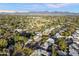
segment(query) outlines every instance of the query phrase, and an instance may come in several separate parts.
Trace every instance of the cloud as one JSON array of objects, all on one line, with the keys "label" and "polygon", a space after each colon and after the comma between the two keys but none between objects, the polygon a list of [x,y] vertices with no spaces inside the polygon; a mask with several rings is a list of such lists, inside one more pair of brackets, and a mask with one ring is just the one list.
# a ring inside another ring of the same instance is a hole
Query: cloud
[{"label": "cloud", "polygon": [[0,10],[0,12],[12,12],[10,13],[15,12],[17,11],[14,10]]},{"label": "cloud", "polygon": [[65,3],[61,4],[47,4],[46,6],[55,8],[59,8],[64,7],[70,5],[68,3],[64,4]]}]

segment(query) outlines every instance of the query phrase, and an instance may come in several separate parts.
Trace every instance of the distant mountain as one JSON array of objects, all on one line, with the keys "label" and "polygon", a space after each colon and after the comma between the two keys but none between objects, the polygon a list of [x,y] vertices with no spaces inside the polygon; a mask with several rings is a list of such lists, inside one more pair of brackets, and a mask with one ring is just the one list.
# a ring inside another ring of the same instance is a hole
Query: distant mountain
[{"label": "distant mountain", "polygon": [[74,16],[79,15],[79,13],[67,12],[55,12],[57,11],[53,12],[44,11],[34,12],[24,11],[20,11],[8,10],[0,10],[0,14],[4,15],[8,14],[6,15],[52,15],[50,16],[57,15],[76,15]]},{"label": "distant mountain", "polygon": [[27,14],[32,15],[79,15],[79,13],[66,12],[51,12],[46,11],[42,12],[30,12]]}]

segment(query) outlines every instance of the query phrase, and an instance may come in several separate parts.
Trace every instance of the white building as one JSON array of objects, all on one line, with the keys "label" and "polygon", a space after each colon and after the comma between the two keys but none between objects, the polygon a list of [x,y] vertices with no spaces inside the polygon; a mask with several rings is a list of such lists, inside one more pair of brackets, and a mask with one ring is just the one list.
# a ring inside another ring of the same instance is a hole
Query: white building
[{"label": "white building", "polygon": [[73,56],[78,56],[78,52],[70,46],[69,51],[71,52],[69,54]]},{"label": "white building", "polygon": [[54,39],[50,38],[48,38],[47,42],[48,40],[48,42],[53,44],[55,42]]},{"label": "white building", "polygon": [[20,32],[24,31],[21,29],[15,29],[14,31]]}]

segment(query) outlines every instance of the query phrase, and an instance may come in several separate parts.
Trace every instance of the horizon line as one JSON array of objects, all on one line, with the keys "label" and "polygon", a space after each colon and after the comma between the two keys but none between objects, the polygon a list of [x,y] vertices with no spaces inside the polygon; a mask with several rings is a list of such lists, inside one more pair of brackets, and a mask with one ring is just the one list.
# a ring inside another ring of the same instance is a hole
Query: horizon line
[{"label": "horizon line", "polygon": [[34,11],[22,10],[0,10],[0,12],[64,12],[75,13],[79,13],[79,12],[67,11]]}]

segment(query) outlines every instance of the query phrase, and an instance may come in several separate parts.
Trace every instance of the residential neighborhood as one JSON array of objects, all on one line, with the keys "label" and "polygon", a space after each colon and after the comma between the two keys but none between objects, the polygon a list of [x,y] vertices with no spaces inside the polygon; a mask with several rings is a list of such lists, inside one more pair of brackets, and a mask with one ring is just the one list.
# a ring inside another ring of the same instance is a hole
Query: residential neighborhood
[{"label": "residential neighborhood", "polygon": [[[31,4],[32,3],[28,4],[16,4],[18,3],[10,4],[5,4],[4,2],[4,8],[2,3],[1,5],[0,3],[1,8],[3,9],[1,10],[0,11],[0,56],[79,56],[79,13],[77,9],[76,10],[75,6],[79,7],[79,4],[70,4],[66,6],[65,6],[62,4],[55,4],[49,3],[51,4],[47,3],[43,4],[40,3],[36,4],[37,3]],[[63,5],[63,7],[59,7],[59,6]],[[28,10],[30,12],[24,12]],[[56,7],[57,5],[58,7]],[[14,7],[16,8],[13,8]]]}]

